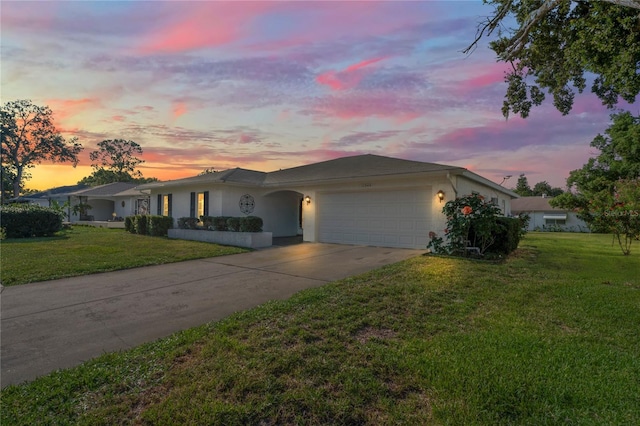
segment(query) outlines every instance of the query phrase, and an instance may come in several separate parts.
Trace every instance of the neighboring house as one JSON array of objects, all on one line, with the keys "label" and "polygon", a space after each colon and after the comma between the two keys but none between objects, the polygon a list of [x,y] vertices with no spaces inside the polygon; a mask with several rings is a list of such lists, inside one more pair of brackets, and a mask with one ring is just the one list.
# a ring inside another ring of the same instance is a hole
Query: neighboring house
[{"label": "neighboring house", "polygon": [[505,215],[511,214],[511,201],[517,194],[461,167],[405,160],[373,155],[358,155],[268,173],[237,168],[173,181],[148,183],[137,187],[150,193],[151,213],[174,217],[227,216],[255,215],[263,218],[265,231],[272,232],[273,237],[303,235],[303,241],[412,248],[421,249],[427,246],[430,231],[442,236],[447,222],[441,210],[445,202],[460,196],[477,193],[499,205]]},{"label": "neighboring house", "polygon": [[[114,217],[121,218],[137,214],[145,214],[149,213],[149,195],[137,189],[135,183],[117,182],[88,188],[71,193],[71,208],[78,203],[84,203],[88,204],[92,207],[87,213],[87,220],[100,221],[106,221],[113,220]],[[70,220],[73,222],[80,220],[80,216],[72,215]]]},{"label": "neighboring house", "polygon": [[67,203],[65,210],[69,222],[77,222],[81,220],[79,214],[73,214],[73,207],[81,202],[91,206],[83,220],[104,221],[113,220],[113,213],[120,218],[136,214],[149,214],[149,195],[136,189],[136,184],[119,182],[93,187],[85,185],[76,185],[59,187],[21,197],[12,201],[21,202],[27,202],[44,206],[50,206],[56,203],[61,206]]},{"label": "neighboring house", "polygon": [[589,232],[588,225],[582,220],[577,217],[575,212],[552,207],[549,202],[552,198],[544,196],[538,196],[534,197],[522,197],[511,201],[511,210],[514,215],[525,213],[529,215],[530,219],[528,227],[528,231],[558,231],[581,232]]}]

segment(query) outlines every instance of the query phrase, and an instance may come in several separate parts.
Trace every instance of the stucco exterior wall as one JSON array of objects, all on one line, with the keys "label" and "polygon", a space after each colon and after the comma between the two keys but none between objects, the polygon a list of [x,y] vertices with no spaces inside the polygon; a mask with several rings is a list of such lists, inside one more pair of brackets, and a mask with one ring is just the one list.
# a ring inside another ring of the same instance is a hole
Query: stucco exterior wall
[{"label": "stucco exterior wall", "polygon": [[[524,212],[529,214],[530,220],[528,227],[528,231],[540,231],[555,230],[559,229],[563,231],[572,232],[590,232],[590,231],[586,223],[577,217],[575,213],[571,212],[553,211],[546,212],[538,211],[533,212]],[[546,224],[545,215],[558,215],[566,213],[567,217],[564,225],[559,225],[555,226]]]},{"label": "stucco exterior wall", "polygon": [[494,198],[497,198],[497,205],[501,208],[503,215],[507,216],[511,215],[511,198],[505,194],[490,187],[471,180],[463,176],[457,176],[457,182],[458,196],[460,197],[470,195],[475,192],[483,196],[486,201],[490,201]]},{"label": "stucco exterior wall", "polygon": [[[283,190],[278,190],[256,187],[249,187],[229,185],[198,185],[179,188],[162,188],[151,190],[151,214],[157,214],[157,203],[158,195],[172,194],[172,216],[174,220],[174,226],[177,226],[177,218],[190,216],[191,192],[200,192],[209,191],[209,216],[222,216],[243,217],[248,215],[261,217],[263,221],[263,228],[265,232],[271,232],[273,236],[296,236],[300,231],[298,218],[300,195],[294,192]],[[240,198],[245,194],[253,197],[255,203],[253,212],[246,214],[240,210]]]}]

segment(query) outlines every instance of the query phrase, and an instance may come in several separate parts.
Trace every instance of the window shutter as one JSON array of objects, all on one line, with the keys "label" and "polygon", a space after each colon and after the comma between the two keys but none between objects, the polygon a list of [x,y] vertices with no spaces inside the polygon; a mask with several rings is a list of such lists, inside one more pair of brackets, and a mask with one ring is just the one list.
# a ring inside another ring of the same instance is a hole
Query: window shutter
[{"label": "window shutter", "polygon": [[168,194],[168,216],[172,217],[172,194]]},{"label": "window shutter", "polygon": [[158,194],[157,197],[157,215],[162,215],[162,194]]},{"label": "window shutter", "polygon": [[196,194],[195,192],[191,192],[190,195],[190,217],[192,218],[196,217]]},{"label": "window shutter", "polygon": [[204,216],[209,216],[209,191],[205,191],[204,194]]}]

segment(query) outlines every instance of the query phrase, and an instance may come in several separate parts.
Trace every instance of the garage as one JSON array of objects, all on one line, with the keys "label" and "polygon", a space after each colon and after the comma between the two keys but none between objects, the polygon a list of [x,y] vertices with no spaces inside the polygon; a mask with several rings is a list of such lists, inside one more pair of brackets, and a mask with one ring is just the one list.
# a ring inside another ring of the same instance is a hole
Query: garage
[{"label": "garage", "polygon": [[428,242],[428,227],[431,208],[431,187],[421,187],[423,188],[392,191],[342,192],[318,194],[318,238],[320,242],[420,249],[425,248]]}]

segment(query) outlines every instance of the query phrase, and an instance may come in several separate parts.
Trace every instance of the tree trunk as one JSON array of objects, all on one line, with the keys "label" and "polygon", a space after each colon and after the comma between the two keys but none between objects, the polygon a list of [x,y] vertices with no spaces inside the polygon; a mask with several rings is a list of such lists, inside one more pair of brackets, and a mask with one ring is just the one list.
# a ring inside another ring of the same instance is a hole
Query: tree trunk
[{"label": "tree trunk", "polygon": [[12,182],[13,186],[13,197],[15,198],[19,197],[20,193],[20,186],[22,178],[23,172],[23,171],[22,167],[17,167],[16,174]]}]

